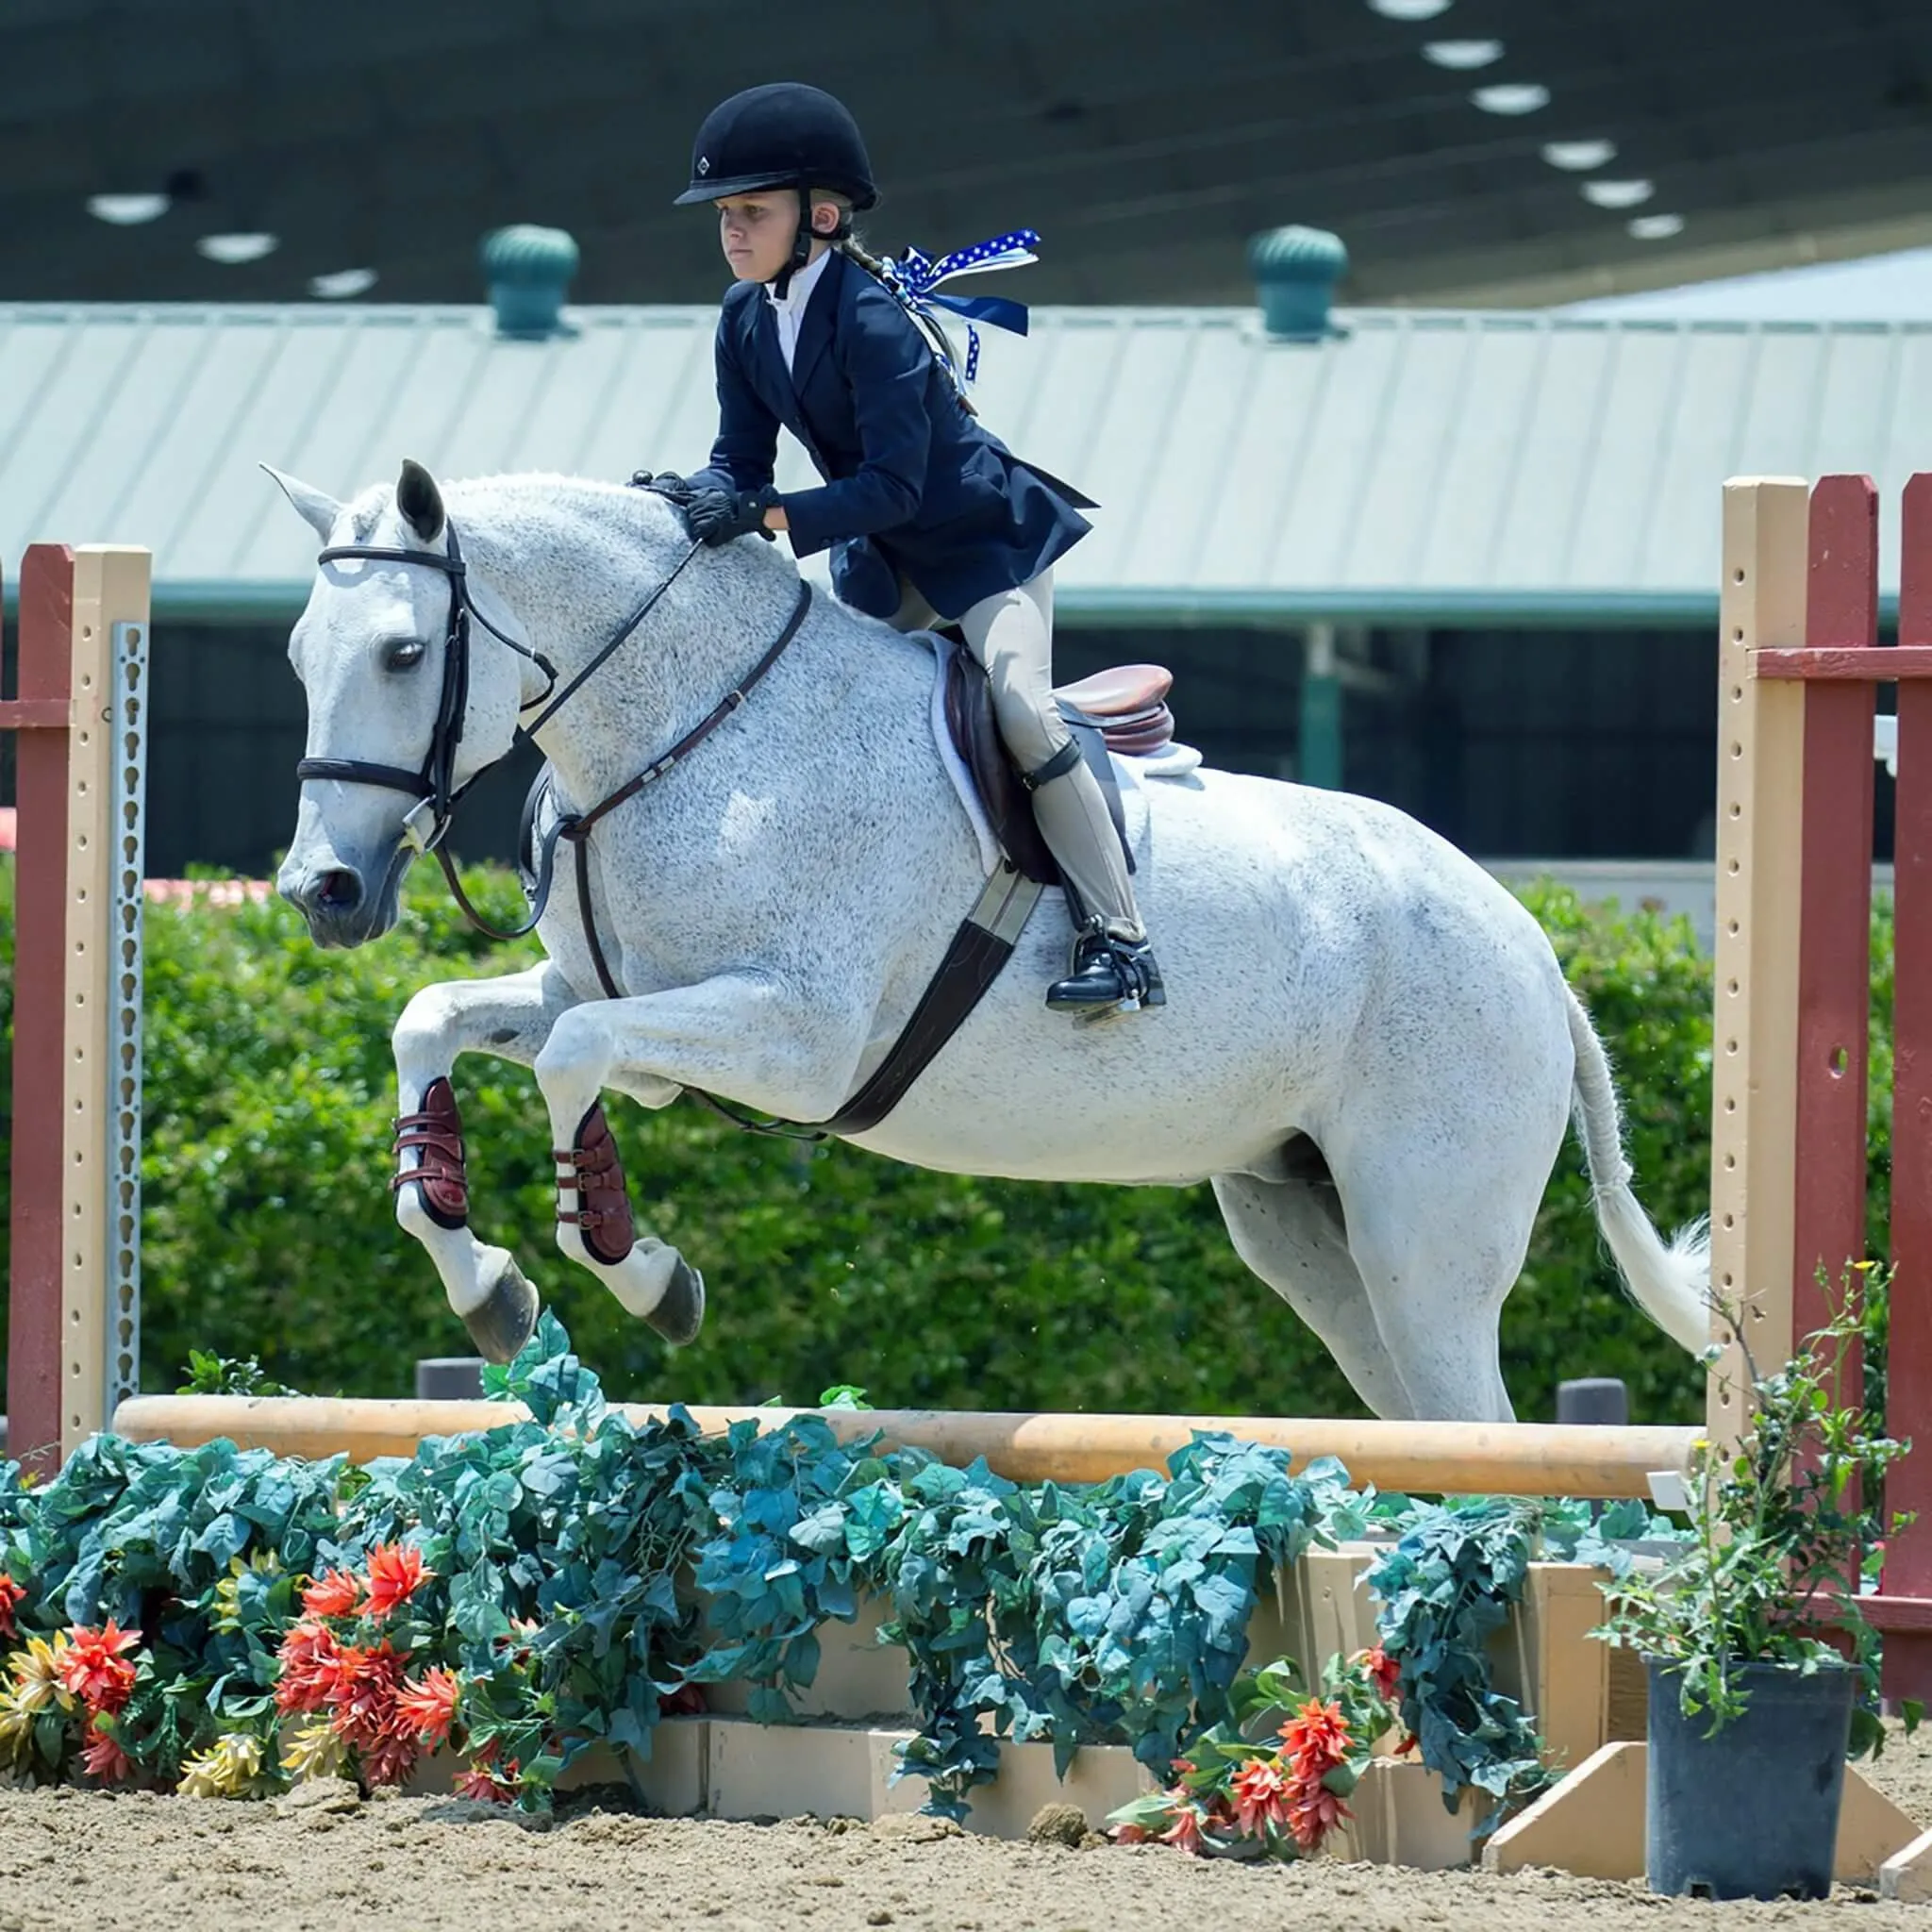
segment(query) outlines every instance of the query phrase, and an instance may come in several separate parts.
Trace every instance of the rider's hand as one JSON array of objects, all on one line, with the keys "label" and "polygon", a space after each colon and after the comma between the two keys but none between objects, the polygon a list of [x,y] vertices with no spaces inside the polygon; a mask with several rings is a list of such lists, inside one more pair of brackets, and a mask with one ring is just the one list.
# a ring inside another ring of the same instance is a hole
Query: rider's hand
[{"label": "rider's hand", "polygon": [[684,508],[691,535],[714,547],[754,531],[774,541],[774,532],[765,525],[765,512],[779,503],[777,492],[769,485],[756,491],[732,491],[711,489],[695,491]]},{"label": "rider's hand", "polygon": [[675,472],[651,473],[648,469],[641,469],[630,476],[628,487],[640,488],[661,495],[682,508],[690,502],[694,492],[685,477]]}]

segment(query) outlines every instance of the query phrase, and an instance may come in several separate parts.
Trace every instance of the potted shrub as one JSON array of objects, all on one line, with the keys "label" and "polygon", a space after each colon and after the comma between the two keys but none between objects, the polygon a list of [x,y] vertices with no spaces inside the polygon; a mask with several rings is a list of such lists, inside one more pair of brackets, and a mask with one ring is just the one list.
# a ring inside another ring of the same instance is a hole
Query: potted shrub
[{"label": "potted shrub", "polygon": [[[1885,1736],[1877,1710],[1877,1640],[1857,1607],[1857,1591],[1882,1547],[1884,1474],[1911,1445],[1890,1439],[1859,1397],[1844,1395],[1848,1354],[1866,1331],[1868,1310],[1883,1307],[1884,1278],[1869,1262],[1850,1272],[1828,1322],[1790,1362],[1766,1374],[1742,1348],[1750,1386],[1742,1433],[1734,1448],[1700,1441],[1686,1480],[1690,1538],[1659,1566],[1606,1586],[1607,1620],[1595,1634],[1644,1657],[1649,1682],[1645,1876],[1653,1891],[1724,1898],[1825,1897],[1830,1888],[1846,1758],[1877,1754]],[[1741,1336],[1735,1310],[1720,1306],[1722,1317]],[[1921,1713],[1910,1704],[1903,1711],[1908,1731]]]}]

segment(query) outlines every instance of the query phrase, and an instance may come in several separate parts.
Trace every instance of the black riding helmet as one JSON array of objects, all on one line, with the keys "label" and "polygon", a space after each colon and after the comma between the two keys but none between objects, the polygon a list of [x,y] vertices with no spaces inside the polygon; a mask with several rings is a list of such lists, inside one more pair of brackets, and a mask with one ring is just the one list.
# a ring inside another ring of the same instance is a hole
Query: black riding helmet
[{"label": "black riding helmet", "polygon": [[675,206],[691,206],[769,189],[793,189],[800,196],[800,221],[791,259],[777,279],[781,290],[808,259],[811,237],[808,200],[810,189],[823,188],[845,196],[858,211],[874,206],[878,197],[863,139],[853,116],[833,95],[805,83],[780,82],[753,87],[730,97],[707,115],[693,143],[690,187],[675,199]]}]

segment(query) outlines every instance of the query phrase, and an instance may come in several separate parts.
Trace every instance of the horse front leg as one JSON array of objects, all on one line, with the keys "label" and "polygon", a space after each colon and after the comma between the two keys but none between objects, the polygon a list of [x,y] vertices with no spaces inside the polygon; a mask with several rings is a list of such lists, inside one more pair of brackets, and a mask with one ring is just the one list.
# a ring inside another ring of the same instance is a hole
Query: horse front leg
[{"label": "horse front leg", "polygon": [[482,980],[443,982],[425,988],[409,1000],[393,1031],[399,1101],[394,1190],[398,1224],[428,1250],[450,1303],[479,1352],[491,1362],[508,1363],[528,1339],[538,1319],[539,1296],[508,1250],[479,1242],[468,1225],[468,1191],[460,1116],[451,1073],[458,1055],[477,1050],[523,1066],[532,1066],[558,1018],[577,1001],[575,993],[549,962],[523,972]]},{"label": "horse front leg", "polygon": [[625,1306],[675,1344],[692,1340],[703,1321],[703,1277],[675,1249],[636,1228],[617,1152],[598,1097],[607,1087],[628,1091],[648,1105],[666,1105],[685,1087],[722,1092],[783,1118],[807,1121],[830,1117],[848,1092],[864,1041],[864,1020],[797,1001],[774,983],[753,975],[731,975],[651,994],[576,1006],[561,1016],[537,1058],[535,1072],[551,1116],[558,1173],[558,1244],[564,1254],[591,1270]]}]

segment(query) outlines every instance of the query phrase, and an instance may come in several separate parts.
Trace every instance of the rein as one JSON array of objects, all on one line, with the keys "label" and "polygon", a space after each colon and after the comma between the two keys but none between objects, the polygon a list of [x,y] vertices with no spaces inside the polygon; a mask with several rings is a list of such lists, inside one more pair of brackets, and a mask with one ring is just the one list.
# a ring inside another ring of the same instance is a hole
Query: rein
[{"label": "rein", "polygon": [[506,636],[475,607],[469,590],[466,567],[453,523],[447,522],[444,554],[373,546],[336,546],[321,551],[317,564],[347,559],[404,562],[441,571],[450,580],[450,603],[438,715],[422,766],[417,772],[361,759],[304,758],[296,766],[297,779],[328,778],[400,790],[420,801],[406,817],[399,841],[436,856],[456,904],[473,925],[491,938],[508,941],[525,937],[537,927],[548,905],[558,839],[569,839],[576,848],[575,877],[584,933],[601,986],[608,998],[622,997],[597,937],[590,898],[588,833],[602,818],[673,769],[744,702],[797,635],[810,606],[811,585],[805,579],[785,626],[755,666],[701,722],[643,770],[585,812],[561,815],[543,839],[533,882],[525,889],[533,908],[526,923],[507,929],[495,927],[477,911],[465,893],[444,842],[457,805],[493,761],[456,787],[454,771],[469,703],[469,617],[546,675],[545,690],[519,710],[544,707],[529,726],[518,725],[511,747],[533,738],[641,624],[702,546],[694,540],[680,560],[559,693],[557,670],[547,658]]}]

